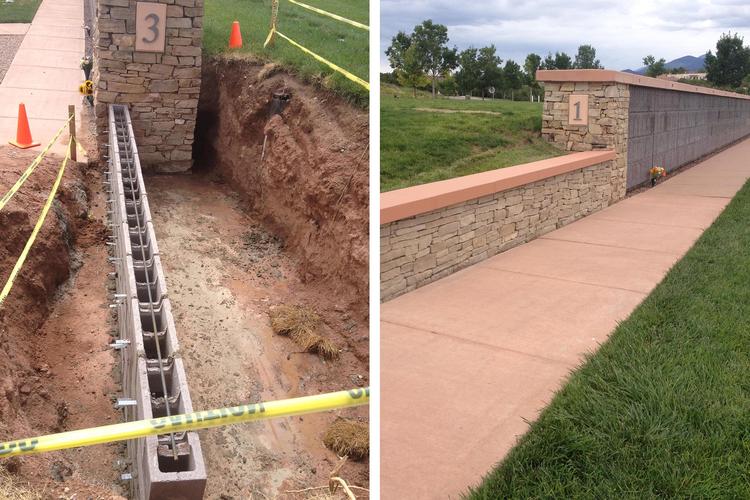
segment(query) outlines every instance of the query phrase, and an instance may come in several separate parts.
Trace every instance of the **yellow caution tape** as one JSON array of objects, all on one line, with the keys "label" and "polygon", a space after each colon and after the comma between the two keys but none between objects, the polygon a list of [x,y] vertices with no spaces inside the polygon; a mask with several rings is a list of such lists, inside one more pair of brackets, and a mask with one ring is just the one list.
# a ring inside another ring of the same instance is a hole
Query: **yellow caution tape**
[{"label": "yellow caution tape", "polygon": [[271,38],[272,34],[276,34],[285,39],[293,45],[297,47],[304,52],[307,53],[317,60],[325,64],[336,71],[340,73],[347,78],[362,86],[369,91],[370,90],[370,86],[368,82],[347,71],[322,57],[306,48],[275,29],[272,29],[267,39],[267,43]]},{"label": "yellow caution tape", "polygon": [[80,153],[85,156],[87,155],[87,151],[81,146],[80,142],[76,141],[75,140],[76,147],[79,153]]},{"label": "yellow caution tape", "polygon": [[295,0],[288,0],[292,3],[315,12],[332,18],[349,24],[362,29],[369,31],[369,26],[326,11]]},{"label": "yellow caution tape", "polygon": [[16,277],[24,263],[37,235],[43,224],[59,187],[67,163],[70,156],[70,140],[68,146],[68,153],[64,159],[61,167],[45,204],[33,230],[5,285],[0,293],[0,307],[10,292]]},{"label": "yellow caution tape", "polygon": [[89,95],[93,95],[93,82],[90,80],[86,80],[84,83],[79,86],[79,92],[83,95],[87,96]]},{"label": "yellow caution tape", "polygon": [[273,37],[273,36],[276,32],[276,29],[273,25],[264,43],[263,47],[266,48],[271,41]]},{"label": "yellow caution tape", "polygon": [[265,402],[171,416],[116,424],[0,443],[0,457],[10,457],[80,447],[170,433],[214,427],[318,412],[347,407],[359,406],[369,403],[369,388],[360,388],[351,390],[269,402]]},{"label": "yellow caution tape", "polygon": [[42,159],[51,148],[70,121],[73,117],[72,115],[57,132],[48,144],[33,161],[31,164],[11,188],[0,200],[0,210],[2,210],[12,197],[20,188],[41,162]]}]

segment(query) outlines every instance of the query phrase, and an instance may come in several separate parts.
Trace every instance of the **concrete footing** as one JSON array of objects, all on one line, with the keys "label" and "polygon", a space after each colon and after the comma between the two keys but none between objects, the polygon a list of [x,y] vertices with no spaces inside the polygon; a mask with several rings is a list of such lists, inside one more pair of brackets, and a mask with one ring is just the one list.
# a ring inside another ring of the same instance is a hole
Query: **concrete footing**
[{"label": "concrete footing", "polygon": [[[179,347],[141,169],[128,109],[120,105],[110,105],[109,110],[109,151],[108,172],[111,203],[111,220],[115,246],[116,288],[119,340],[129,342],[121,349],[123,397],[135,400],[136,405],[124,407],[126,421],[148,419],[192,412],[193,408],[183,364],[179,356]],[[139,499],[171,499],[192,500],[204,498],[206,475],[199,438],[193,431],[170,435],[154,436],[128,441],[128,452],[133,478],[132,497]]]}]

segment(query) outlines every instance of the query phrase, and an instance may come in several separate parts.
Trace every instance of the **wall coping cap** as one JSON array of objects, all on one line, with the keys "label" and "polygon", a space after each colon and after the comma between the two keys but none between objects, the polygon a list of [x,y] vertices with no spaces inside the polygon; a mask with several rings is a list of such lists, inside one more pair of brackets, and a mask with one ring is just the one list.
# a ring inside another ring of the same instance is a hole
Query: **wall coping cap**
[{"label": "wall coping cap", "polygon": [[615,159],[616,153],[611,150],[600,150],[574,153],[524,164],[464,176],[381,193],[380,198],[380,209],[381,225],[481,197],[500,192],[558,175]]},{"label": "wall coping cap", "polygon": [[746,95],[732,92],[665,80],[612,70],[586,69],[576,70],[537,70],[536,79],[541,82],[576,82],[621,83],[630,85],[711,95],[741,99],[750,99],[750,95]]}]

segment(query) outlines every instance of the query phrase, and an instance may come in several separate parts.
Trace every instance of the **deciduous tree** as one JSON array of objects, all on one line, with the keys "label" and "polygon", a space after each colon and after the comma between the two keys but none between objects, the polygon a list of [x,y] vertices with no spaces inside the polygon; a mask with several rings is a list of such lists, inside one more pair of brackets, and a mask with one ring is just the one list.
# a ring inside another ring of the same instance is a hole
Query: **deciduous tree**
[{"label": "deciduous tree", "polygon": [[716,56],[709,50],[705,57],[705,65],[707,72],[707,80],[715,85],[721,86],[740,87],[744,78],[750,73],[750,48],[744,46],[744,39],[737,34],[725,33],[721,35],[716,45]]}]

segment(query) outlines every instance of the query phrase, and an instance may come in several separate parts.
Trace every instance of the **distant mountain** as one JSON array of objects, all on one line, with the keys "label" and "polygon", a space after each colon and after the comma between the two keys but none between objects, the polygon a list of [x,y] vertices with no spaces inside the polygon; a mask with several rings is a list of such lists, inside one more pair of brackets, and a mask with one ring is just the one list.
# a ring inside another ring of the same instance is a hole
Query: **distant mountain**
[{"label": "distant mountain", "polygon": [[[689,72],[701,72],[705,71],[704,67],[705,59],[705,54],[700,56],[693,56],[687,55],[671,61],[665,64],[667,69],[685,68]],[[628,69],[622,71],[629,73],[644,75],[646,71],[646,66],[634,70]]]}]

